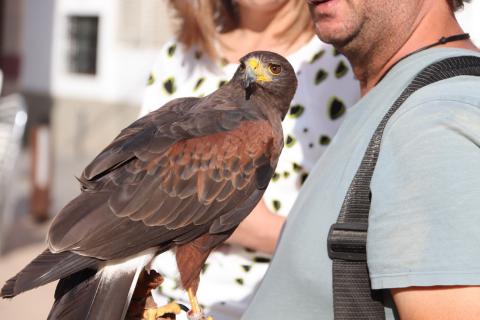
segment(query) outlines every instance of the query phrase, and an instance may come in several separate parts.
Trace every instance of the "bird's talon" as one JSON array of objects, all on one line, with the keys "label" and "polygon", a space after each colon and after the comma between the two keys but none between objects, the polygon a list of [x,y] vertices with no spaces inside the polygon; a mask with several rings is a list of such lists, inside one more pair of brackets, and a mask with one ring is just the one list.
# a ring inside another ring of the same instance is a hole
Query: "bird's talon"
[{"label": "bird's talon", "polygon": [[180,305],[174,302],[173,302],[158,308],[154,308],[146,309],[144,310],[143,319],[146,320],[156,320],[157,318],[162,316],[166,314],[179,314],[182,310],[186,310],[183,308],[187,308],[183,305]]},{"label": "bird's talon", "polygon": [[205,316],[203,312],[195,313],[191,312],[193,311],[188,311],[190,312],[187,312],[187,318],[190,320],[214,320],[212,316]]},{"label": "bird's talon", "polygon": [[181,309],[182,310],[187,313],[191,310],[186,306],[183,304],[178,304]]},{"label": "bird's talon", "polygon": [[142,320],[156,320],[156,309],[145,309],[143,315]]}]

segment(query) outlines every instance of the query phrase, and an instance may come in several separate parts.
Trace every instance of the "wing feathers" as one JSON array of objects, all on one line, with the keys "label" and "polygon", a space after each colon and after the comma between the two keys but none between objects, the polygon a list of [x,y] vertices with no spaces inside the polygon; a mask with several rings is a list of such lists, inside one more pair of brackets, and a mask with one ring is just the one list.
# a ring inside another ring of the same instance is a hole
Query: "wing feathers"
[{"label": "wing feathers", "polygon": [[56,280],[86,268],[95,268],[102,262],[94,258],[86,257],[75,254],[71,252],[65,252],[56,254],[52,253],[47,249],[37,257],[14,277],[7,281],[1,292],[1,297],[12,297],[21,293]]},{"label": "wing feathers", "polygon": [[[271,144],[271,129],[266,121],[243,122],[238,129],[228,132],[221,132],[210,136],[200,137],[180,141],[172,145],[165,154],[153,155],[144,164],[144,168],[150,172],[141,179],[129,177],[122,182],[117,180],[116,185],[122,185],[120,192],[111,194],[109,200],[109,206],[118,217],[130,217],[133,221],[141,220],[148,226],[164,226],[171,229],[191,223],[201,221],[209,222],[203,215],[209,216],[211,221],[222,212],[206,209],[217,201],[221,202],[230,200],[236,194],[234,190],[241,190],[252,184],[256,184],[254,173],[259,165],[263,164],[268,157],[264,152],[266,146]],[[137,169],[141,160],[137,159],[129,164],[127,168],[134,167],[125,174],[133,171],[142,172]],[[260,129],[266,131],[261,135],[257,134]],[[135,183],[124,186],[131,181]],[[250,136],[255,133],[255,137]]]},{"label": "wing feathers", "polygon": [[[226,132],[219,129],[213,134],[177,140],[175,125],[168,126],[164,123],[163,128],[166,139],[159,132],[159,127],[142,131],[135,127],[125,131],[98,158],[100,162],[93,162],[86,172],[87,178],[103,172],[98,181],[87,180],[89,184],[96,185],[95,192],[86,192],[70,203],[54,221],[49,237],[51,248],[56,251],[69,250],[103,259],[123,256],[137,248],[144,248],[148,242],[166,247],[186,232],[202,224],[210,225],[214,221],[229,212],[235,205],[242,204],[250,194],[244,190],[251,190],[266,181],[270,173],[267,169],[260,175],[255,174],[265,161],[276,157],[275,150],[270,149],[273,137],[271,125],[265,120],[237,121],[236,128]],[[135,158],[111,171],[103,167],[103,157],[109,158],[116,152],[124,153],[128,149]],[[189,119],[199,127],[187,132],[211,130],[207,124],[218,125],[218,119],[213,120],[203,114],[196,120]],[[134,139],[142,145],[137,148],[131,143],[123,145],[120,140],[130,135],[140,135]],[[227,225],[232,226],[240,221],[232,218],[232,223],[222,222],[220,229]],[[128,250],[122,250],[122,240],[132,245]],[[153,142],[159,143],[162,147],[151,149]],[[170,143],[171,139],[179,141]],[[142,136],[148,133],[151,137]]]}]

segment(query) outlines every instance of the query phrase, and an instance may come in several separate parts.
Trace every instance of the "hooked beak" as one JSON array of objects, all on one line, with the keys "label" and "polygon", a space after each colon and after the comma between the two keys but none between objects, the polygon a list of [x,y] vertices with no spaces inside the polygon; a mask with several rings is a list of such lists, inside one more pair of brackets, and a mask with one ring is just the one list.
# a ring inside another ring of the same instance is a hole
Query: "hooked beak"
[{"label": "hooked beak", "polygon": [[256,83],[270,82],[272,80],[271,76],[268,71],[260,60],[256,57],[250,57],[245,63],[246,68],[245,72],[244,85],[244,89],[253,88]]},{"label": "hooked beak", "polygon": [[247,64],[245,72],[245,77],[243,81],[243,83],[244,89],[248,90],[253,88],[253,87],[256,82],[257,77],[254,69],[248,64]]}]

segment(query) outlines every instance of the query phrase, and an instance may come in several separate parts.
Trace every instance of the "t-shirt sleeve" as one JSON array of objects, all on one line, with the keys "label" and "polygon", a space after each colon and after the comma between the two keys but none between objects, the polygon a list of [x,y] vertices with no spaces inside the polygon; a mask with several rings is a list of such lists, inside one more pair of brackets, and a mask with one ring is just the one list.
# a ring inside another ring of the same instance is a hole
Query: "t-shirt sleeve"
[{"label": "t-shirt sleeve", "polygon": [[453,285],[480,285],[480,102],[439,99],[410,106],[400,114],[393,116],[385,131],[377,164],[371,184],[372,198],[367,245],[368,265],[373,289],[380,289],[416,286]]}]

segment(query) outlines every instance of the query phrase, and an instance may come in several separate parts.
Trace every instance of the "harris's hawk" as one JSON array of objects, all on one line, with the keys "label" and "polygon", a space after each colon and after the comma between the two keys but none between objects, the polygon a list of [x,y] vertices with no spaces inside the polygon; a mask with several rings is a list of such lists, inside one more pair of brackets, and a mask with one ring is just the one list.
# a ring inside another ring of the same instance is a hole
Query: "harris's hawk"
[{"label": "harris's hawk", "polygon": [[229,237],[242,220],[247,216],[261,198],[273,174],[284,142],[281,125],[297,86],[294,70],[285,58],[271,52],[257,51],[243,57],[235,74],[229,82],[210,95],[200,98],[183,98],[174,100],[133,123],[122,131],[85,169],[80,178],[82,192],[54,218],[48,234],[48,248],[5,284],[1,292],[2,297],[9,298],[25,291],[59,279],[49,319],[93,319],[112,320],[123,319],[140,273],[154,256],[170,249],[175,250],[182,286],[188,291],[192,306],[193,318],[200,319],[202,314],[195,297],[201,269],[210,252]]}]

